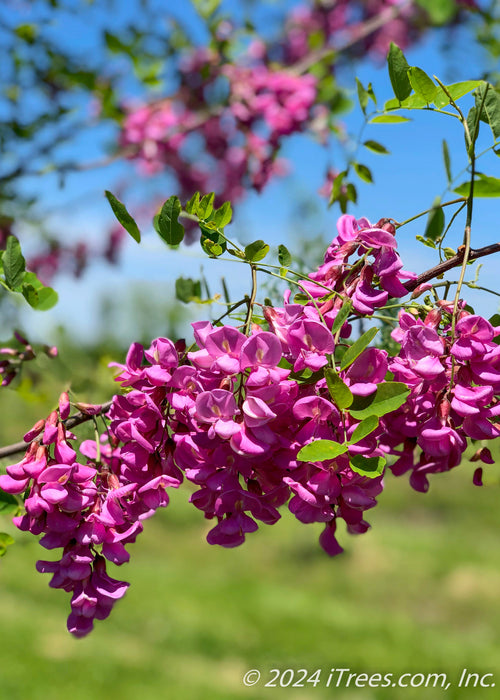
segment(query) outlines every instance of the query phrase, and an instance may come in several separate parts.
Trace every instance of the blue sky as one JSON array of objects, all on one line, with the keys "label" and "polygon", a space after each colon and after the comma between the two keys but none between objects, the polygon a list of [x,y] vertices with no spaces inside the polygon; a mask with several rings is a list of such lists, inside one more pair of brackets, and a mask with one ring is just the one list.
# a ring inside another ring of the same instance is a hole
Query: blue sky
[{"label": "blue sky", "polygon": [[[204,259],[197,245],[170,252],[152,232],[146,233],[140,246],[129,239],[119,269],[96,263],[80,282],[61,277],[54,281],[60,295],[60,305],[45,313],[24,312],[24,324],[41,339],[48,340],[53,326],[63,323],[82,338],[94,337],[100,327],[95,321],[102,296],[127,296],[134,288],[143,287],[154,299],[172,297],[175,278],[180,274],[197,277],[201,266],[216,291],[220,276],[224,275],[235,298],[245,292],[247,282],[240,266]],[[358,188],[358,204],[350,213],[376,221],[384,215],[401,221],[431,206],[434,197],[445,190],[446,180],[441,153],[441,139],[446,138],[450,149],[453,174],[458,173],[466,164],[463,136],[459,121],[436,114],[412,112],[412,122],[390,126],[370,125],[363,136],[382,142],[391,152],[391,156],[378,156],[363,149],[358,158],[372,169],[375,181],[373,186],[360,182]],[[340,213],[335,207],[328,211],[324,200],[316,194],[323,181],[327,165],[343,168],[338,148],[329,151],[304,136],[291,138],[283,153],[291,162],[293,175],[274,182],[260,197],[252,193],[244,203],[236,205],[236,221],[227,233],[246,243],[260,237],[273,245],[284,243],[299,255],[298,230],[302,246],[320,233],[327,243],[335,234],[335,223]],[[26,184],[35,187],[54,212],[49,220],[52,230],[66,236],[69,230],[97,242],[113,219],[102,193],[104,189],[114,189],[118,179],[134,173],[133,166],[117,163],[110,167],[68,177],[65,189],[57,190],[55,178],[49,176]],[[478,78],[485,61],[478,47],[469,43],[465,52],[463,33],[457,32],[447,56],[440,49],[442,39],[432,32],[423,43],[407,53],[409,63],[439,76],[446,82]],[[415,235],[424,232],[425,218],[398,231],[398,242],[406,268],[419,272],[437,263],[437,253],[415,241]],[[385,65],[366,61],[339,75],[341,82],[354,93],[354,76],[358,75],[364,84],[372,82],[380,104],[393,96]],[[493,225],[499,200],[477,200],[474,207],[473,246],[478,248],[499,238]],[[106,142],[113,138],[113,131],[106,127],[75,141],[70,154],[77,160],[87,161],[99,157]],[[481,314],[488,316],[498,309],[498,298],[467,289],[465,295]],[[497,289],[497,260],[485,258],[479,283]],[[306,226],[297,220],[297,203],[305,198],[315,208],[316,214]],[[478,162],[478,169],[500,177],[500,159],[491,154]],[[348,133],[357,134],[362,122],[361,110],[356,108],[343,119]],[[134,329],[123,314],[118,323],[124,341],[134,340]],[[463,217],[450,234],[448,245],[454,248],[462,242]],[[134,3],[124,3],[123,15],[115,18],[117,26],[133,17]],[[152,183],[145,180],[135,197],[135,205],[143,198],[146,204]],[[187,10],[183,17],[199,41],[203,38],[191,14]],[[78,34],[78,48],[87,51],[92,49],[92,36]],[[483,124],[479,148],[491,145],[491,134]],[[208,308],[192,306],[192,315],[203,315]],[[61,204],[66,208],[66,213],[56,213]],[[173,192],[165,190],[165,199]],[[231,8],[239,3],[229,2]]]}]

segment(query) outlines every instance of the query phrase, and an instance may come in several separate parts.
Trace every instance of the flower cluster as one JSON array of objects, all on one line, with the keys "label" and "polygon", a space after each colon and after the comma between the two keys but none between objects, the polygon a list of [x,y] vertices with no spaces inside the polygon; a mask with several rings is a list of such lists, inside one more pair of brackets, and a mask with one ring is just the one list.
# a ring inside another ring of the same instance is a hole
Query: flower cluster
[{"label": "flower cluster", "polygon": [[[291,371],[316,370],[327,363],[326,357],[334,351],[333,335],[306,307],[291,305],[282,310],[289,322],[284,332],[268,332],[255,325],[249,338],[232,326],[213,327],[208,321],[193,324],[198,350],[179,356],[170,340],[158,338],[146,352],[140,345],[133,345],[117,380],[132,390],[125,396],[116,398],[110,413],[112,433],[121,441],[120,459],[132,469],[143,469],[151,454],[168,454],[189,480],[200,488],[191,497],[192,503],[217,523],[206,536],[209,543],[232,547],[242,544],[246,534],[257,529],[257,520],[271,525],[280,518],[277,508],[290,500],[290,509],[302,522],[326,522],[328,526],[320,542],[331,555],[341,550],[334,537],[336,517],[344,518],[352,531],[363,531],[367,526],[362,519],[362,511],[376,504],[374,497],[381,489],[381,480],[362,477],[351,470],[348,458],[304,465],[296,457],[302,446],[321,437],[349,438],[358,421],[342,423],[340,413],[330,399],[325,379],[309,384],[290,378]],[[372,377],[373,386],[385,377],[386,352],[370,348],[345,374],[346,381],[354,381],[371,360],[380,367]],[[376,448],[373,438],[359,443],[353,448],[356,453],[373,453]]]},{"label": "flower cluster", "polygon": [[[309,275],[311,281],[302,282],[302,287],[314,298],[325,297],[325,289],[337,292],[336,299],[331,299],[327,304],[333,310],[329,313],[324,306],[322,312],[335,314],[337,309],[349,298],[355,312],[360,315],[372,315],[376,309],[384,306],[390,297],[403,297],[408,293],[401,280],[416,279],[416,274],[402,270],[403,264],[396,251],[395,226],[388,220],[382,220],[373,227],[367,219],[356,220],[352,215],[344,215],[339,219],[338,226],[339,235],[334,239],[326,252],[323,265],[319,266],[318,271]],[[354,262],[349,260],[352,255],[356,256]]]},{"label": "flower cluster", "polygon": [[[47,549],[63,548],[61,558],[56,561],[37,561],[37,571],[52,574],[50,586],[72,593],[68,630],[79,638],[92,630],[94,619],[106,619],[115,602],[125,594],[129,584],[112,578],[106,572],[106,560],[118,565],[130,560],[126,545],[133,542],[142,530],[142,521],[154,513],[155,509],[168,503],[167,495],[158,486],[179,485],[175,477],[161,475],[159,480],[153,466],[134,478],[120,481],[120,467],[109,444],[97,447],[96,442],[86,441],[80,447],[80,451],[89,458],[86,464],[81,464],[71,443],[77,438],[64,426],[71,410],[68,395],[62,393],[58,410],[51,413],[47,420],[40,420],[24,437],[30,445],[23,459],[18,463],[7,467],[7,474],[0,477],[0,488],[12,494],[28,493],[24,503],[26,514],[13,519],[19,529],[38,535],[44,534],[39,543]],[[99,413],[100,406],[80,406],[90,413]]]},{"label": "flower cluster", "polygon": [[[30,444],[23,460],[7,468],[7,475],[0,477],[0,488],[17,495],[27,491],[26,514],[14,520],[19,528],[43,535],[40,542],[46,549],[63,548],[60,561],[38,561],[37,570],[54,574],[50,585],[73,593],[68,628],[78,637],[92,630],[93,620],[107,617],[115,601],[124,595],[128,584],[106,575],[106,560],[119,565],[130,559],[126,548],[142,530],[142,522],[170,501],[166,489],[179,487],[184,478],[196,487],[189,500],[213,523],[206,541],[226,547],[238,547],[259,523],[274,524],[280,517],[279,508],[287,504],[291,513],[302,523],[324,523],[319,545],[332,557],[343,550],[335,537],[338,521],[343,519],[350,533],[363,533],[370,527],[363,514],[375,505],[383,486],[383,468],[388,456],[395,475],[411,471],[411,483],[417,490],[427,490],[429,473],[449,470],[459,463],[469,439],[489,439],[500,435],[495,419],[500,412],[500,346],[494,341],[500,330],[459,304],[443,301],[425,315],[402,310],[393,337],[401,346],[397,357],[362,340],[349,344],[352,318],[370,317],[391,298],[407,295],[403,282],[416,276],[403,270],[397,250],[394,225],[385,218],[373,226],[368,220],[345,215],[338,220],[338,234],[327,249],[323,264],[300,283],[301,292],[293,300],[287,291],[282,307],[263,306],[264,324],[251,323],[250,309],[243,329],[201,321],[193,324],[195,344],[187,350],[184,342],[158,338],[147,349],[134,342],[116,378],[126,393],[115,396],[106,416],[110,426],[99,441],[84,441],[79,448],[88,461],[80,462],[71,443],[76,437],[68,431],[69,403],[66,393],[61,396],[59,410],[37,424],[24,438]],[[402,399],[381,410],[375,399],[396,388]],[[492,462],[488,448],[480,448],[473,459]],[[103,412],[101,407],[77,405],[85,413]],[[483,473],[478,469],[473,480],[480,485]]]},{"label": "flower cluster", "polygon": [[[280,518],[278,508],[288,502],[290,511],[302,522],[326,524],[319,543],[332,556],[342,550],[334,535],[338,518],[344,519],[350,532],[363,532],[369,527],[363,516],[382,488],[382,477],[363,474],[352,465],[354,456],[381,456],[377,429],[355,441],[351,440],[359,421],[339,410],[330,394],[323,368],[334,363],[336,344],[350,335],[351,326],[345,321],[334,336],[332,329],[339,307],[326,301],[320,309],[312,292],[306,304],[291,303],[288,293],[283,308],[264,308],[269,330],[253,324],[248,336],[233,326],[214,327],[208,322],[193,323],[196,351],[160,337],[147,349],[133,343],[117,379],[128,393],[115,396],[109,413],[109,432],[102,443],[84,441],[79,450],[89,459],[82,465],[70,443],[75,437],[64,427],[70,410],[64,394],[58,411],[39,423],[24,438],[31,443],[23,461],[8,468],[7,475],[0,478],[0,487],[13,494],[29,490],[25,515],[15,521],[19,528],[43,535],[40,543],[47,548],[64,548],[60,562],[38,562],[39,570],[53,573],[51,585],[72,592],[72,612],[67,626],[76,635],[87,634],[95,619],[107,616],[114,601],[125,593],[126,584],[109,579],[104,571],[106,559],[118,565],[129,559],[124,546],[135,540],[144,519],[169,502],[165,489],[178,486],[184,476],[199,488],[190,499],[215,524],[206,536],[209,543],[232,547],[242,544],[246,534],[257,529],[257,521],[272,524]],[[349,290],[354,289],[349,276],[345,245],[365,256],[374,255],[380,281],[399,277],[394,260],[394,235],[383,229],[346,216],[339,221],[339,235],[327,251],[326,266],[334,259],[346,267]],[[386,351],[367,347],[348,367],[336,370],[353,395],[367,396],[386,378],[388,360]],[[319,438],[349,444],[339,457],[310,462],[297,458],[301,448]],[[336,279],[322,272],[311,275],[310,284],[323,295],[335,295]],[[380,258],[392,254],[387,275]]]},{"label": "flower cluster", "polygon": [[[248,187],[260,191],[272,176],[285,173],[284,162],[275,158],[283,138],[304,129],[313,116],[313,107],[316,97],[315,78],[309,75],[299,76],[262,66],[229,65],[213,68],[211,53],[204,54],[195,63],[198,71],[200,61],[205,60],[205,71],[210,67],[208,81],[224,80],[228,83],[229,99],[227,105],[215,105],[207,110],[204,92],[197,97],[197,85],[191,85],[189,71],[193,70],[192,62],[184,63],[182,68],[190,87],[188,100],[171,99],[129,110],[124,121],[120,144],[137,161],[143,174],[153,174],[163,171],[167,167],[177,174],[181,196],[187,196],[194,191],[216,191],[223,201],[239,199]],[[197,151],[194,158],[190,138],[195,130],[197,139],[203,138],[203,157]]]},{"label": "flower cluster", "polygon": [[[369,53],[378,57],[385,55],[392,40],[403,48],[416,41],[432,22],[418,3],[399,3],[394,0],[319,0],[294,8],[284,23],[282,36],[274,40],[255,39],[231,61],[213,48],[193,47],[181,55],[178,65],[179,86],[174,95],[149,103],[126,105],[119,144],[125,156],[135,161],[143,174],[150,175],[168,171],[175,175],[180,199],[189,197],[194,191],[216,192],[220,201],[237,201],[250,189],[261,191],[273,177],[287,173],[287,163],[278,156],[285,138],[306,131],[326,144],[331,134],[331,84],[324,90],[320,79],[307,72],[308,66],[324,60],[329,80],[337,62],[365,56]],[[235,28],[223,19],[215,31],[222,44],[236,37]],[[456,12],[449,20],[452,24],[460,19],[460,3],[457,3]],[[329,54],[329,49],[336,52],[334,60]]]},{"label": "flower cluster", "polygon": [[[267,45],[260,39],[255,40],[250,49],[251,54],[267,60],[279,60],[286,65],[296,65],[311,55],[312,37],[316,50],[330,48],[335,49],[343,48],[343,57],[350,60],[372,54],[376,59],[385,56],[392,41],[403,49],[416,42],[426,30],[431,20],[419,3],[394,0],[362,0],[355,2],[351,0],[317,0],[313,3],[300,5],[292,9],[285,23],[283,36],[280,41]],[[466,6],[473,8],[477,7],[475,0],[456,0],[455,5],[455,12],[451,6],[449,21],[452,25],[460,21],[460,12]]]},{"label": "flower cluster", "polygon": [[[396,379],[404,382],[412,390],[406,403],[389,418],[383,441],[389,452],[398,456],[391,469],[397,476],[410,471],[410,483],[417,491],[428,491],[428,474],[446,471],[458,465],[467,446],[467,439],[486,440],[500,436],[500,428],[495,422],[496,416],[500,415],[500,347],[494,340],[500,333],[500,328],[495,328],[485,319],[466,310],[461,302],[458,315],[453,324],[453,304],[444,300],[423,319],[404,311],[400,312],[399,327],[391,335],[402,345],[399,355],[390,361],[389,368]],[[494,463],[488,448],[480,448],[475,458],[489,464]],[[481,484],[481,468],[476,471],[475,482]],[[416,447],[420,448],[418,458],[415,457]]]}]

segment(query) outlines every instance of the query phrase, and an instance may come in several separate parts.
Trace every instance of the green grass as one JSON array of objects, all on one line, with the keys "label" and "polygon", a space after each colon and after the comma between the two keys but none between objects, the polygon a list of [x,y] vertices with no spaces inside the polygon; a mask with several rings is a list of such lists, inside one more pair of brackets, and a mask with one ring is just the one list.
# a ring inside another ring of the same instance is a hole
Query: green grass
[{"label": "green grass", "polygon": [[[203,538],[209,526],[187,502],[188,491],[174,492],[172,505],[146,524],[146,531],[131,548],[132,561],[119,572],[133,585],[106,621],[96,623],[94,633],[82,640],[72,639],[64,628],[70,596],[48,588],[48,578],[34,572],[34,561],[40,556],[49,557],[30,536],[14,533],[17,543],[0,563],[1,629],[0,697],[15,700],[81,700],[118,697],[124,700],[167,698],[214,700],[246,698],[354,698],[361,700],[389,698],[448,698],[499,697],[495,689],[391,689],[324,687],[331,668],[349,668],[359,673],[446,672],[453,684],[463,669],[500,675],[500,569],[498,485],[480,489],[470,485],[472,466],[467,464],[451,473],[434,477],[429,495],[414,494],[404,479],[389,478],[379,506],[369,514],[374,529],[360,537],[340,536],[347,552],[331,560],[317,546],[317,527],[298,524],[288,512],[274,527],[264,527],[237,550],[210,547]],[[288,688],[243,687],[242,676],[250,668],[259,668],[267,681],[270,668],[323,670],[323,682],[316,687]]]}]

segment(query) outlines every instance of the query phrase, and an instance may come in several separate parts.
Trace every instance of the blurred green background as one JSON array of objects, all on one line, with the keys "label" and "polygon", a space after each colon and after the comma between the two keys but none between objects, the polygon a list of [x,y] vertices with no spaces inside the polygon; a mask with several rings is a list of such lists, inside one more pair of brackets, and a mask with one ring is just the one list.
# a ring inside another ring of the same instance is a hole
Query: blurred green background
[{"label": "blurred green background", "polygon": [[[145,532],[131,548],[131,562],[112,574],[130,580],[131,588],[106,621],[97,623],[93,634],[82,640],[74,640],[65,629],[70,596],[48,587],[49,577],[35,572],[35,560],[53,556],[38,545],[34,537],[15,531],[7,517],[1,517],[0,529],[11,533],[17,541],[0,561],[0,595],[2,618],[0,641],[0,697],[15,700],[81,700],[115,697],[125,700],[166,698],[213,699],[286,697],[378,699],[387,698],[454,698],[499,697],[499,690],[454,688],[464,668],[480,674],[493,673],[500,686],[500,564],[497,466],[486,467],[488,485],[480,489],[472,485],[473,464],[466,462],[449,474],[434,476],[428,495],[413,493],[405,478],[388,477],[377,508],[367,514],[374,528],[362,537],[351,537],[341,530],[340,539],[346,550],[342,556],[329,560],[316,543],[321,527],[300,525],[286,510],[275,527],[264,526],[240,548],[228,550],[209,546],[204,539],[209,525],[189,503],[189,486],[173,492],[171,505],[146,524]],[[107,361],[123,358],[123,350],[111,343],[94,348],[72,347],[67,338],[59,337],[60,359],[38,358],[39,376],[26,367],[18,392],[0,391],[0,445],[19,439],[20,426],[26,428],[50,410],[75,370],[72,385],[79,399],[96,401],[107,397],[114,385]],[[452,686],[446,693],[441,689],[325,687],[331,668],[348,668],[357,673],[447,673]],[[322,669],[321,683],[297,688],[264,688],[272,669]],[[260,669],[263,680],[251,689],[244,686],[241,678],[248,669]]]}]

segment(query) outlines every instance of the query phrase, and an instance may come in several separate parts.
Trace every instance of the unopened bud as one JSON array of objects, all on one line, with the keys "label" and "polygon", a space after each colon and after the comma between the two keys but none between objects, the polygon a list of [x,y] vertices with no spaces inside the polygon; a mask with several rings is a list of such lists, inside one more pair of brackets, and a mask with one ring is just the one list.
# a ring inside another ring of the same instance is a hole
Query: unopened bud
[{"label": "unopened bud", "polygon": [[34,426],[24,435],[24,441],[28,443],[33,441],[44,429],[45,425],[45,419],[41,419],[36,422]]},{"label": "unopened bud", "polygon": [[43,350],[49,358],[56,358],[58,355],[58,350],[56,346],[49,346],[45,345],[44,347],[43,345]]},{"label": "unopened bud", "polygon": [[59,414],[61,420],[65,420],[69,417],[70,413],[70,404],[69,397],[67,392],[62,392],[59,398]]},{"label": "unopened bud", "polygon": [[14,331],[14,336],[18,341],[20,343],[25,346],[27,346],[29,345],[29,341],[17,331]]},{"label": "unopened bud", "polygon": [[442,319],[442,312],[438,309],[435,308],[428,312],[425,318],[424,323],[426,326],[430,326],[434,328],[438,326]]},{"label": "unopened bud", "polygon": [[383,218],[379,220],[375,226],[375,228],[378,228],[388,232],[393,235],[395,235],[396,231],[396,229],[391,219],[387,218]]},{"label": "unopened bud", "polygon": [[7,373],[5,373],[0,386],[7,386],[12,382],[16,375],[16,371],[12,371]]}]

